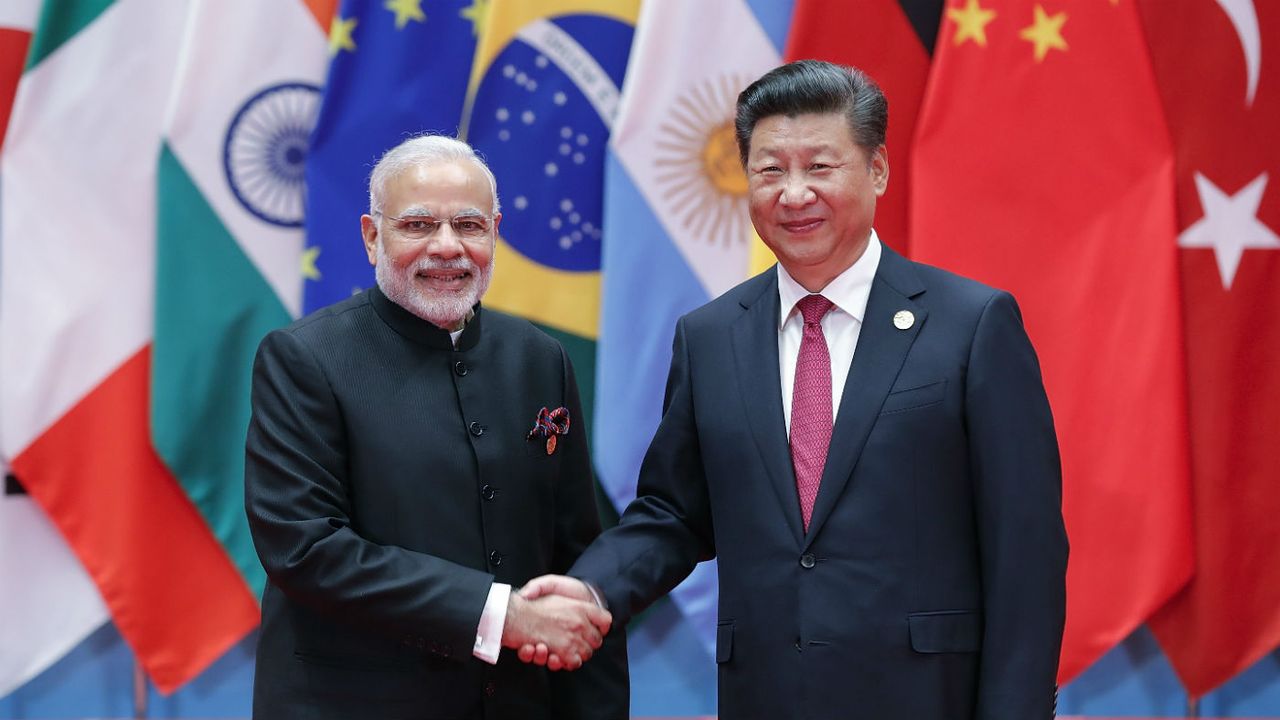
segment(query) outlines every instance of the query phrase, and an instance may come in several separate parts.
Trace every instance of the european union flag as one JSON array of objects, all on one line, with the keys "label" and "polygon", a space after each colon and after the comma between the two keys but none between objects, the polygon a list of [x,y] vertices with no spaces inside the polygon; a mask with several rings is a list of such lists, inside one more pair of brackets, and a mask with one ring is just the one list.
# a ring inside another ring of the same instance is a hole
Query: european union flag
[{"label": "european union flag", "polygon": [[359,235],[359,216],[368,209],[367,183],[370,172],[381,154],[410,135],[426,132],[454,135],[460,123],[475,47],[476,23],[482,20],[483,0],[342,0],[330,32],[331,63],[319,117],[312,136],[306,173],[308,206],[306,216],[308,279],[304,294],[304,313],[343,299],[374,283],[372,274]]}]

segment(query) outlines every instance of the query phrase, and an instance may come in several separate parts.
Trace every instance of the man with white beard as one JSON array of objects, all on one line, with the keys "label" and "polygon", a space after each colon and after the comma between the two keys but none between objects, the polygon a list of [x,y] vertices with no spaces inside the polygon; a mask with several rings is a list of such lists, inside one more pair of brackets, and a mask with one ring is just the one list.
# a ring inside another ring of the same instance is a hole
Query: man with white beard
[{"label": "man with white beard", "polygon": [[[361,217],[361,233],[378,285],[266,336],[253,370],[252,415],[246,446],[246,506],[257,551],[268,575],[255,677],[254,716],[264,718],[627,718],[629,697],[624,633],[609,630],[611,617],[596,604],[556,597],[527,601],[510,589],[540,574],[564,572],[599,531],[590,463],[573,369],[560,345],[525,321],[482,307],[501,216],[494,177],[468,145],[451,138],[420,135],[386,152],[370,176],[370,213]],[[595,653],[597,659],[575,674],[556,673],[519,662],[512,650],[532,641],[557,646],[575,670]]]}]

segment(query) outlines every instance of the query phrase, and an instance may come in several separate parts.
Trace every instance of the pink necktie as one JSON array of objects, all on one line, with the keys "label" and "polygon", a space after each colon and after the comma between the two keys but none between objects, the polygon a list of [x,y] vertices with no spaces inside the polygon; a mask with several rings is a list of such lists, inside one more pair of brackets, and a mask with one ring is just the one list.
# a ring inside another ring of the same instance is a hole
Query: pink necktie
[{"label": "pink necktie", "polygon": [[832,389],[830,356],[820,322],[834,304],[826,298],[817,294],[804,297],[797,304],[803,318],[803,333],[794,378],[790,432],[790,445],[804,527],[807,532],[821,479],[833,428]]}]

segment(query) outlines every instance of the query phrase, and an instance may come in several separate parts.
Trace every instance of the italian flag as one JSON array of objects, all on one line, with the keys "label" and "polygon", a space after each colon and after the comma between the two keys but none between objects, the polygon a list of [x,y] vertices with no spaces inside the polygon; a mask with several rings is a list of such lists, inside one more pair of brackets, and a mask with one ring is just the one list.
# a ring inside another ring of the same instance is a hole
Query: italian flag
[{"label": "italian flag", "polygon": [[[107,619],[107,609],[89,576],[42,509],[11,482],[0,493],[0,586],[23,589],[0,594],[0,647],[0,695],[4,697],[58,660]],[[0,6],[0,154],[17,86],[23,72],[33,30],[39,17],[40,0],[9,0]],[[6,460],[0,456],[0,472],[7,472]]]},{"label": "italian flag", "polygon": [[54,523],[94,580],[115,622],[158,688],[168,693],[196,675],[257,625],[261,579],[239,508],[243,482],[236,462],[229,459],[231,437],[242,447],[248,371],[247,354],[267,327],[287,321],[298,300],[285,275],[297,277],[301,237],[284,226],[263,234],[232,213],[225,171],[220,186],[213,168],[235,166],[223,161],[229,126],[255,92],[275,83],[316,84],[324,69],[324,36],[321,21],[302,0],[46,0],[33,40],[4,149],[0,257],[0,441],[16,475]]}]

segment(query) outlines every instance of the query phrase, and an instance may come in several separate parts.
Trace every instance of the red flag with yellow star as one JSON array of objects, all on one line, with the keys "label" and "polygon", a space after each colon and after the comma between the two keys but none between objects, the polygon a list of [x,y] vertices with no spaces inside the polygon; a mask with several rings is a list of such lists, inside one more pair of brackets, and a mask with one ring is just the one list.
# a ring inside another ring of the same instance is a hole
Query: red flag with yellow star
[{"label": "red flag with yellow star", "polygon": [[1141,3],[1140,8],[1177,156],[1178,223],[1189,380],[1196,565],[1195,578],[1149,623],[1190,695],[1201,696],[1256,662],[1280,643],[1280,469],[1272,437],[1280,426],[1280,325],[1272,316],[1280,301],[1280,149],[1274,138],[1280,119],[1280,6],[1273,2],[1187,0],[1173,13],[1162,0]]},{"label": "red flag with yellow star", "polygon": [[1192,571],[1187,410],[1175,227],[1173,153],[1134,0],[1071,2],[1064,0],[948,0],[916,140],[911,220],[913,256],[1015,293],[1039,356],[1056,423],[1063,461],[1064,509],[1071,549],[1067,581],[1067,620],[1059,678],[1066,682],[1127,636],[1186,583]]}]

